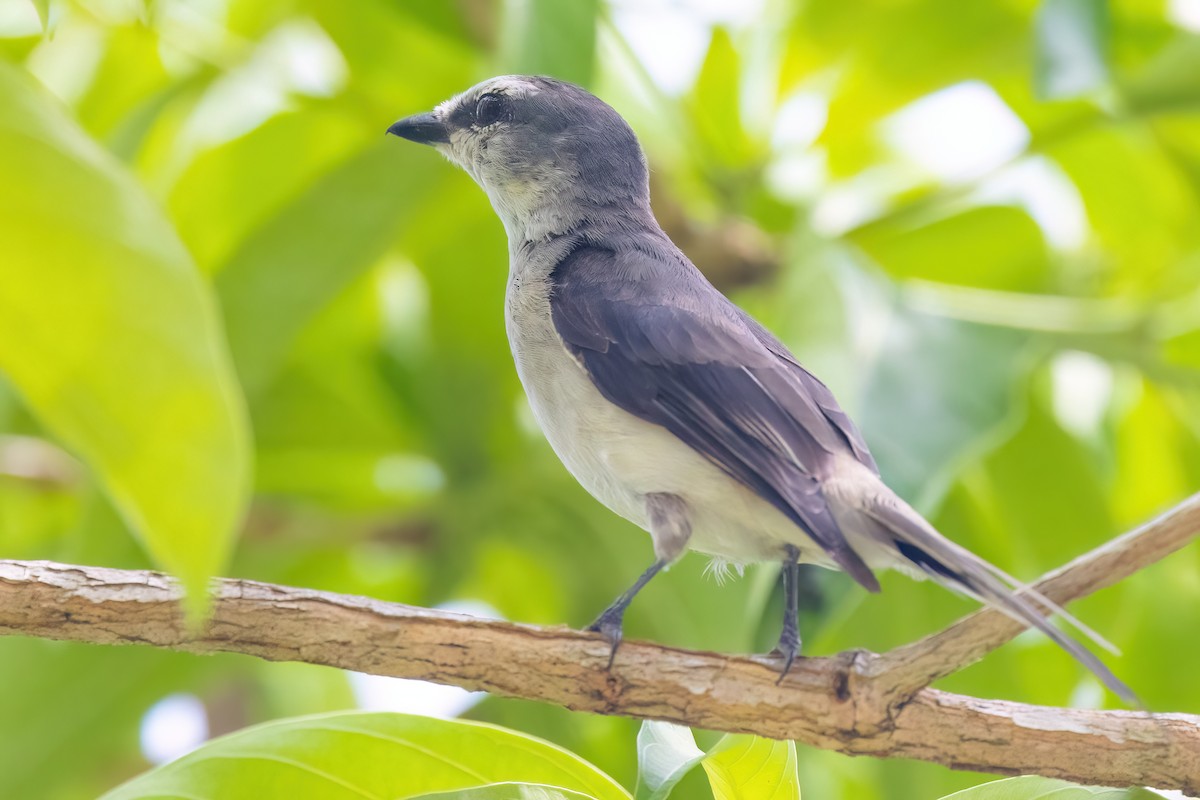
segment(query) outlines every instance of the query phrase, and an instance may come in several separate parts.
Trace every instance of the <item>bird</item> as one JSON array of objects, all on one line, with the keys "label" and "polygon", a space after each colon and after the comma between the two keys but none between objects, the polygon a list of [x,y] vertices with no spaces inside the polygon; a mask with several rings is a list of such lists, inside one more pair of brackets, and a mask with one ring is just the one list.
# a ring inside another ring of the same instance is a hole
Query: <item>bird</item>
[{"label": "bird", "polygon": [[538,426],[566,468],[602,505],[651,534],[654,562],[589,626],[610,642],[609,669],[620,643],[626,608],[648,582],[692,549],[727,564],[780,563],[785,607],[777,654],[782,681],[800,652],[798,565],[808,563],[843,571],[870,593],[881,590],[876,571],[891,569],[930,580],[991,606],[1042,632],[1127,703],[1137,698],[1094,653],[1049,621],[1059,615],[1100,644],[1103,640],[1053,603],[943,535],[886,485],[864,437],[827,388],[780,340],[715,288],[659,226],[651,209],[647,160],[633,129],[612,107],[580,86],[545,76],[507,75],[486,80],[425,112],[400,119],[386,129],[396,137],[432,146],[465,172],[484,190],[508,235],[509,272],[504,301],[505,326],[516,368]]}]

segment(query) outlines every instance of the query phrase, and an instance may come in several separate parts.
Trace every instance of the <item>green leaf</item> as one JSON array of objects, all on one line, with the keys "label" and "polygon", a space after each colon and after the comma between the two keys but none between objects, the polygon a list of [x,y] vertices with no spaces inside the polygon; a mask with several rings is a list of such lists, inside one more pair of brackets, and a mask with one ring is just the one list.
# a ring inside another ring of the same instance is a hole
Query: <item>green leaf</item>
[{"label": "green leaf", "polygon": [[[1047,154],[1054,158],[1076,185],[1085,208],[1100,268],[1093,271],[1097,292],[1117,296],[1136,296],[1152,286],[1200,243],[1197,197],[1187,175],[1154,138],[1143,135],[1135,126],[1105,126],[1085,131],[1047,149]],[[1200,74],[1200,58],[1195,69]]]},{"label": "green leaf", "polygon": [[1040,290],[1048,273],[1048,250],[1041,229],[1025,211],[1011,206],[983,206],[914,226],[900,222],[883,222],[868,226],[851,235],[850,239],[895,277],[1014,291]]},{"label": "green leaf", "polygon": [[508,0],[504,5],[502,64],[505,71],[520,74],[543,74],[584,85],[590,84],[594,72],[596,23],[599,7],[598,0]]},{"label": "green leaf", "polygon": [[152,117],[154,108],[161,102],[164,94],[170,95],[176,86],[164,64],[159,48],[160,42],[154,30],[147,25],[135,23],[114,28],[109,31],[103,56],[97,63],[90,87],[74,106],[76,118],[83,127],[99,140],[111,144],[114,136],[126,137],[134,133],[138,118]]},{"label": "green leaf", "polygon": [[1161,796],[1143,788],[1118,789],[1101,787],[1081,786],[1064,781],[1034,776],[1024,776],[991,782],[945,796],[942,800],[1136,800],[1159,800]]},{"label": "green leaf", "polygon": [[[702,150],[701,155],[707,167],[722,171],[744,169],[753,163],[758,154],[748,136],[742,121],[742,99],[741,86],[743,71],[742,61],[728,30],[719,26],[713,30],[712,37],[688,104],[689,111]],[[715,180],[724,182],[728,177],[717,173]]]},{"label": "green leaf", "polygon": [[637,793],[639,800],[660,800],[667,797],[678,782],[706,756],[696,745],[691,731],[688,727],[648,719],[642,723],[637,738],[637,747],[639,772]]},{"label": "green leaf", "polygon": [[889,485],[909,501],[925,509],[936,503],[963,459],[991,441],[1018,407],[1014,400],[1015,388],[1027,372],[1025,337],[1013,331],[941,318],[903,310],[894,315],[882,347],[869,371],[858,421]]},{"label": "green leaf", "polygon": [[[214,272],[229,265],[231,254],[249,236],[274,223],[297,213],[295,200],[315,185],[327,184],[339,168],[347,168],[347,158],[362,149],[369,133],[371,144],[379,144],[378,132],[366,129],[360,118],[349,116],[341,108],[315,104],[302,110],[276,115],[248,133],[198,154],[174,184],[167,204],[179,232],[203,271]],[[394,188],[398,195],[403,193],[399,186]]]},{"label": "green leaf", "polygon": [[701,762],[708,775],[714,800],[799,800],[801,796],[798,775],[795,742],[784,742],[744,735],[727,735]]},{"label": "green leaf", "polygon": [[1110,25],[1108,0],[1043,0],[1036,17],[1036,82],[1039,96],[1045,99],[1073,98],[1094,91],[1104,86],[1109,77],[1108,44]]},{"label": "green leaf", "polygon": [[224,564],[246,502],[250,455],[242,401],[221,336],[217,308],[184,248],[158,208],[119,164],[68,120],[61,108],[20,71],[0,64],[0,234],[4,256],[0,263],[0,365],[44,425],[95,469],[118,508],[158,563],[180,576],[194,599]]},{"label": "green leaf", "polygon": [[592,800],[592,796],[557,787],[540,784],[505,782],[463,790],[422,795],[412,800]]},{"label": "green leaf", "polygon": [[1012,532],[1016,544],[1026,551],[1036,553],[1032,563],[1034,567],[1062,563],[1118,533],[1112,520],[1103,475],[1107,468],[1098,463],[1094,452],[1083,442],[1063,429],[1044,400],[1034,390],[1021,425],[985,460],[993,494],[997,497],[1002,530]]},{"label": "green leaf", "polygon": [[1141,112],[1162,112],[1191,110],[1200,105],[1200,34],[1180,34],[1175,40],[1161,50],[1150,63],[1124,85],[1124,93],[1131,107]]},{"label": "green leaf", "polygon": [[381,137],[381,141],[339,165],[251,234],[240,245],[217,275],[216,285],[225,310],[226,326],[235,363],[248,395],[256,396],[272,379],[297,334],[313,316],[358,275],[378,261],[395,238],[401,225],[450,171],[432,151]]},{"label": "green leaf", "polygon": [[344,712],[283,720],[255,726],[210,742],[182,758],[147,773],[106,794],[103,800],[135,800],[142,798],[203,795],[231,800],[249,800],[265,797],[301,797],[311,800],[373,797],[397,800],[512,781],[527,781],[582,794],[596,800],[631,800],[616,782],[580,758],[549,743],[519,733],[479,723],[388,713]]}]

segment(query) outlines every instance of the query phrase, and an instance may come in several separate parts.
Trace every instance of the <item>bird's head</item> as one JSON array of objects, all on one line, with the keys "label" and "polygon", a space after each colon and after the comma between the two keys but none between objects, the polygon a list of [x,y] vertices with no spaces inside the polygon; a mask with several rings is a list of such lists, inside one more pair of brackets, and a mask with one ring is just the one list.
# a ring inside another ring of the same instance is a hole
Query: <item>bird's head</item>
[{"label": "bird's head", "polygon": [[431,112],[400,119],[388,128],[389,133],[413,141],[432,145],[467,172],[484,189],[511,233],[514,224],[528,229],[532,217],[540,218],[549,231],[558,219],[562,225],[586,216],[598,206],[648,208],[647,169],[641,147],[627,123],[608,105],[578,86],[550,78],[527,76],[504,76],[489,79],[440,104]]}]

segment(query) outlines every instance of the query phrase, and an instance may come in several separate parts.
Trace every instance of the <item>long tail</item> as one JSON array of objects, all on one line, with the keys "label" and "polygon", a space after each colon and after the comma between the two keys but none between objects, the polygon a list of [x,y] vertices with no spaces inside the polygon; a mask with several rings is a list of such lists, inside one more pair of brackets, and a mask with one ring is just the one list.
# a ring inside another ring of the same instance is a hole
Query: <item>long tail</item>
[{"label": "long tail", "polygon": [[1034,590],[1018,583],[997,568],[938,533],[925,519],[898,497],[885,495],[859,510],[879,525],[891,540],[900,556],[944,586],[966,594],[997,609],[1024,624],[1038,629],[1090,671],[1110,690],[1131,706],[1142,707],[1142,703],[1130,688],[1119,679],[1090,651],[1050,622],[1046,614],[1057,615],[1070,622],[1082,633],[1106,649],[1115,650],[1112,646],[1080,622]]}]

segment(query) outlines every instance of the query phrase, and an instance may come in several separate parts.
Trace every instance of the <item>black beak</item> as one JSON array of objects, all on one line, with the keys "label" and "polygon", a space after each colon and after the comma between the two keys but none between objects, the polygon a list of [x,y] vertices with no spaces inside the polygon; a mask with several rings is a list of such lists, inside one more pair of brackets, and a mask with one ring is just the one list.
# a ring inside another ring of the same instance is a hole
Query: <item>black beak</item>
[{"label": "black beak", "polygon": [[401,119],[394,123],[387,129],[387,133],[412,141],[425,144],[447,143],[449,139],[447,127],[431,113],[424,113]]}]

